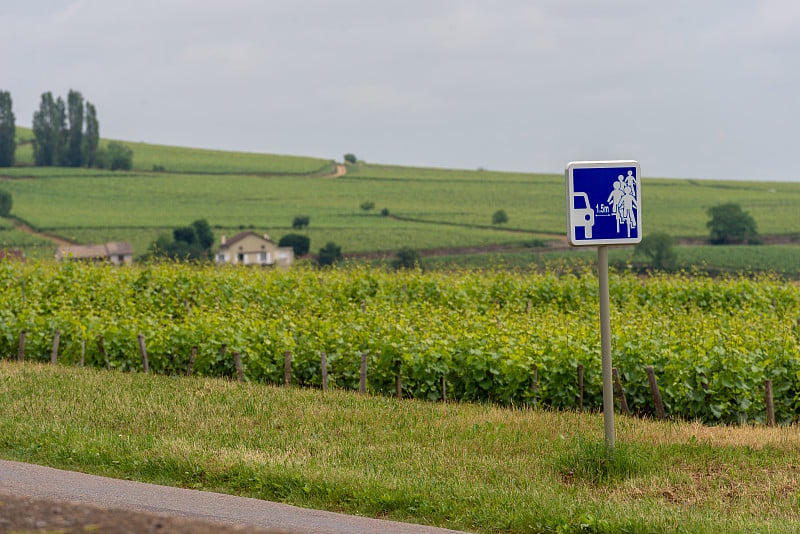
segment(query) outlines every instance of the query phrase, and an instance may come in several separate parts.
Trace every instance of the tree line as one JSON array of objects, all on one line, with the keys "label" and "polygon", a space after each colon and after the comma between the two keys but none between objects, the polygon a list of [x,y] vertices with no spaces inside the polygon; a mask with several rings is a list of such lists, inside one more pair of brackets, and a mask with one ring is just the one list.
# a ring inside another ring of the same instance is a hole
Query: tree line
[{"label": "tree line", "polygon": [[[70,89],[66,101],[60,96],[55,99],[51,91],[42,94],[38,111],[33,113],[32,128],[34,137],[33,144],[34,163],[38,166],[92,167],[129,170],[132,166],[133,151],[122,143],[110,142],[106,148],[99,146],[100,134],[96,107],[78,91]],[[14,165],[16,145],[15,132],[15,117],[13,112],[11,94],[6,91],[0,91],[0,167]]]}]

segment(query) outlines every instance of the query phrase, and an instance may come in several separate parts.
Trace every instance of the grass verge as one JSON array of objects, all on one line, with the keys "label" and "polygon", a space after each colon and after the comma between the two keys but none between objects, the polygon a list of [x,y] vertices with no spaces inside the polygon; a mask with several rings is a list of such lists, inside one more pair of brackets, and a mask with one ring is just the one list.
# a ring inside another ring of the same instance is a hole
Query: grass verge
[{"label": "grass verge", "polygon": [[615,458],[607,459],[602,443],[601,415],[500,408],[488,405],[434,403],[355,395],[351,392],[280,388],[200,378],[174,378],[2,361],[0,365],[0,457],[114,477],[236,494],[322,509],[483,532],[793,532],[800,518],[800,469],[796,461],[800,438],[797,427],[767,428],[710,427],[618,417]]}]

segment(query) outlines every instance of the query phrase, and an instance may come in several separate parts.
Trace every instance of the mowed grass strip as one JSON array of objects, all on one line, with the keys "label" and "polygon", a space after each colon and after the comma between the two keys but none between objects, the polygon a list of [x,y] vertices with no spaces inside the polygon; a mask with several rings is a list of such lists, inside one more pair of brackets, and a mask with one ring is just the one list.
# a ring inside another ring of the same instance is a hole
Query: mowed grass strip
[{"label": "mowed grass strip", "polygon": [[794,532],[800,517],[800,471],[795,460],[800,441],[798,428],[734,428],[670,422],[661,423],[618,416],[616,456],[609,463],[602,442],[601,415],[500,408],[488,405],[434,403],[357,395],[353,392],[282,388],[209,379],[163,377],[0,361],[0,453],[4,458],[122,478],[250,496],[302,506],[484,532]]}]

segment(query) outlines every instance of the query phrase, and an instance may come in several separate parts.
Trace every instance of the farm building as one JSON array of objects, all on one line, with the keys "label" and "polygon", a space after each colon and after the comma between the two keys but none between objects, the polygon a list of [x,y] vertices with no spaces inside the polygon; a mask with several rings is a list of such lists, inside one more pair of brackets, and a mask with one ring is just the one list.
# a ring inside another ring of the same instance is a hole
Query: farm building
[{"label": "farm building", "polygon": [[238,234],[229,239],[222,235],[220,245],[216,254],[216,263],[221,264],[270,266],[287,267],[294,262],[294,250],[290,247],[278,247],[267,234],[260,235],[251,231],[247,231]]},{"label": "farm building", "polygon": [[70,245],[58,246],[56,253],[56,258],[59,262],[65,260],[99,262],[108,262],[114,265],[131,265],[133,258],[133,250],[130,242],[111,242],[99,245]]}]

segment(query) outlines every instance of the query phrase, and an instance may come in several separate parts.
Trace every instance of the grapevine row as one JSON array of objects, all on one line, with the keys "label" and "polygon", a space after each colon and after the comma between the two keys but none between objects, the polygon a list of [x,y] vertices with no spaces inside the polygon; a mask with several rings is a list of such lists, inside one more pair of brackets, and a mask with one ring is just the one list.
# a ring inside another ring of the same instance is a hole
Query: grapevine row
[{"label": "grapevine row", "polygon": [[[439,400],[444,376],[448,398],[516,405],[538,403],[557,408],[577,407],[576,368],[582,364],[585,374],[583,406],[599,410],[602,402],[596,276],[590,269],[577,273],[525,273],[504,271],[408,272],[391,273],[362,266],[321,271],[299,269],[285,272],[167,264],[117,269],[102,264],[0,263],[0,356],[15,356],[21,330],[26,330],[26,357],[49,362],[54,331],[60,331],[59,361],[75,364],[83,354],[88,365],[107,365],[96,341],[101,335],[110,367],[124,371],[142,371],[137,335],[146,335],[150,370],[161,374],[184,374],[193,348],[198,347],[194,373],[209,376],[235,376],[230,354],[239,353],[248,380],[280,384],[284,379],[284,353],[291,351],[293,380],[302,385],[321,386],[320,353],[327,355],[329,384],[334,387],[357,389],[361,354],[369,356],[369,391],[394,395],[396,371],[400,368],[404,396]],[[772,379],[777,420],[785,423],[800,418],[800,288],[775,277],[713,279],[684,274],[643,278],[625,272],[611,275],[613,357],[632,410],[652,414],[652,401],[644,367],[654,366],[668,415],[711,422],[762,421],[764,416],[763,381]]]}]

